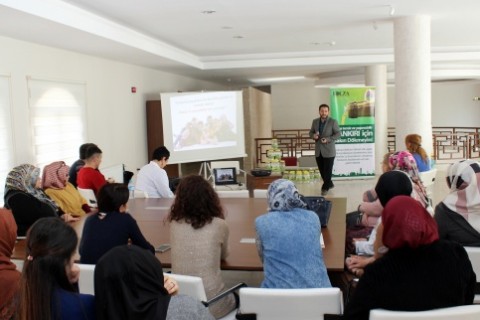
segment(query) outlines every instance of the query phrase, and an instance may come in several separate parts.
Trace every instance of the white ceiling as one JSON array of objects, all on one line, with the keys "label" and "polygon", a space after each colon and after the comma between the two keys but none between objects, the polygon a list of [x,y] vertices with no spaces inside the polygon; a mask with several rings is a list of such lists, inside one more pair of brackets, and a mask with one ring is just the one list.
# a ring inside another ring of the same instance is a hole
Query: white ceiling
[{"label": "white ceiling", "polygon": [[[187,75],[198,78],[240,85],[254,84],[251,79],[301,76],[318,79],[319,83],[331,84],[362,82],[364,66],[381,63],[387,64],[389,71],[393,72],[393,19],[406,16],[425,15],[431,16],[432,80],[437,81],[473,79],[480,80],[480,0],[470,0],[351,0],[155,0],[0,0],[0,35],[149,67]],[[203,12],[216,11],[209,14]]]}]

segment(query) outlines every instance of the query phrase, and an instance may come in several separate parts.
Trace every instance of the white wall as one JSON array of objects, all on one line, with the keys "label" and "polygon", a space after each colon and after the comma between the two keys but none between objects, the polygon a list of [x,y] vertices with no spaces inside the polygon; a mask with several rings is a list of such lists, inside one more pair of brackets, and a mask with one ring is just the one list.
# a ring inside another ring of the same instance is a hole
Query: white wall
[{"label": "white wall", "polygon": [[[33,152],[30,137],[29,115],[26,76],[59,80],[71,80],[86,83],[87,89],[87,141],[98,144],[103,152],[103,166],[124,163],[131,172],[147,162],[147,151],[145,105],[146,100],[158,100],[160,92],[203,90],[218,90],[225,89],[221,85],[118,62],[16,40],[0,36],[0,74],[11,76],[12,100],[12,111],[14,126],[15,163],[33,163]],[[131,93],[131,86],[137,87],[137,93]]]},{"label": "white wall", "polygon": [[[285,83],[272,85],[272,98],[273,130],[292,129],[309,129],[313,118],[318,117],[318,106],[322,103],[329,103],[329,89],[321,88],[314,88],[313,80],[307,82]],[[480,101],[473,101],[473,96],[480,96],[480,84],[471,82],[449,82],[447,83],[432,83],[432,126],[437,127],[443,126],[452,127],[480,127]],[[388,87],[388,127],[395,127],[394,97],[395,91],[394,87]]]},{"label": "white wall", "polygon": [[292,129],[301,129],[310,128],[313,119],[319,116],[318,112],[318,108],[321,103],[325,103],[329,104],[329,89],[321,88],[314,88],[314,81],[301,81],[303,82],[281,83],[272,85],[271,90],[272,97],[271,98],[272,103],[273,125],[273,130]]}]

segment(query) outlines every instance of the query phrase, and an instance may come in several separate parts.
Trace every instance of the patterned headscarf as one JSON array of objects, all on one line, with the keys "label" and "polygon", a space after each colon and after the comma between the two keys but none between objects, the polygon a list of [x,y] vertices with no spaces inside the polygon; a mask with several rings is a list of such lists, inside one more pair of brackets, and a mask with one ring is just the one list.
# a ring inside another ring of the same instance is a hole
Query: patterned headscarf
[{"label": "patterned headscarf", "polygon": [[419,201],[426,207],[430,206],[430,201],[427,195],[426,189],[423,184],[420,177],[417,165],[415,159],[410,152],[406,151],[400,151],[395,153],[389,157],[389,165],[392,170],[399,170],[407,173],[410,178],[414,184],[414,188],[417,195],[413,195]]},{"label": "patterned headscarf", "polygon": [[473,160],[463,160],[452,164],[448,167],[447,174],[447,182],[450,188],[450,192],[443,201],[443,202],[449,209],[462,215],[476,230],[480,232],[480,164]]},{"label": "patterned headscarf", "polygon": [[400,151],[396,152],[389,157],[389,164],[392,170],[398,170],[406,172],[415,183],[420,180],[418,168],[415,160],[411,153],[407,151]]},{"label": "patterned headscarf", "polygon": [[64,161],[58,161],[50,164],[44,167],[42,180],[42,184],[44,189],[49,188],[57,189],[61,189],[65,188],[68,181],[68,175],[70,167],[66,165]]},{"label": "patterned headscarf", "polygon": [[58,210],[58,206],[40,189],[35,188],[36,182],[40,175],[40,169],[32,165],[28,164],[23,164],[13,168],[8,174],[6,179],[5,190],[5,204],[9,205],[8,204],[8,192],[13,190],[17,190],[32,195],[40,201],[46,203],[56,210]]},{"label": "patterned headscarf", "polygon": [[390,249],[394,249],[404,247],[416,248],[422,245],[429,244],[439,239],[437,224],[433,218],[425,208],[416,200],[408,196],[396,196],[387,203],[382,213],[382,222],[384,227],[383,236],[383,243]]},{"label": "patterned headscarf", "polygon": [[269,206],[269,211],[289,211],[295,208],[306,208],[306,204],[300,197],[298,190],[294,184],[290,180],[284,179],[278,179],[271,183],[268,189],[267,198]]}]

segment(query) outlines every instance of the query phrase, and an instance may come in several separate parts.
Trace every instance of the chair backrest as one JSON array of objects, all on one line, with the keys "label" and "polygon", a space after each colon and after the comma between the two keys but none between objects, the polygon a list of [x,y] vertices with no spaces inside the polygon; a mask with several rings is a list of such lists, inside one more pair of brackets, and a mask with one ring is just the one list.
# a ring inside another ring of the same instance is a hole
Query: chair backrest
[{"label": "chair backrest", "polygon": [[147,192],[139,190],[134,190],[134,198],[149,198],[149,196]]},{"label": "chair backrest", "polygon": [[24,263],[24,260],[16,259],[11,259],[12,260],[10,261],[16,265],[16,269],[21,272],[22,272]]},{"label": "chair backrest", "polygon": [[97,200],[94,191],[91,189],[86,189],[78,188],[79,193],[87,200],[89,206],[94,208],[98,207]]},{"label": "chair backrest", "polygon": [[203,283],[202,278],[194,276],[183,275],[177,274],[173,274],[165,273],[165,275],[170,277],[174,279],[178,284],[179,290],[179,294],[183,294],[194,298],[200,301],[207,301],[207,299]]},{"label": "chair backrest", "polygon": [[253,192],[254,198],[267,198],[268,190],[266,189],[254,189]]},{"label": "chair backrest", "polygon": [[480,319],[480,305],[469,305],[467,306],[462,306],[423,311],[410,312],[404,311],[393,311],[381,309],[375,309],[370,311],[370,320],[401,320],[405,319],[414,320],[448,320],[460,319],[465,320],[476,320]]},{"label": "chair backrest", "polygon": [[221,198],[249,198],[249,191],[247,190],[218,190],[216,191],[220,199]]},{"label": "chair backrest", "polygon": [[317,166],[316,159],[314,155],[310,155],[312,156],[302,156],[299,158],[298,159],[298,166],[301,167],[317,168]]},{"label": "chair backrest", "polygon": [[339,288],[323,288],[301,289],[282,289],[250,288],[241,288],[239,292],[240,300],[239,312],[243,314],[253,313],[257,316],[256,320],[288,320],[294,319],[299,320],[322,319],[324,314],[335,314],[339,315],[343,313],[343,298],[342,293]]},{"label": "chair backrest", "polygon": [[95,265],[83,264],[78,264],[78,265],[80,269],[80,276],[78,284],[79,286],[79,292],[85,294],[94,294],[94,273]]},{"label": "chair backrest", "polygon": [[431,198],[433,194],[434,184],[435,178],[437,173],[437,169],[432,169],[428,171],[420,172],[419,174],[424,186],[425,186],[427,193],[427,195]]}]

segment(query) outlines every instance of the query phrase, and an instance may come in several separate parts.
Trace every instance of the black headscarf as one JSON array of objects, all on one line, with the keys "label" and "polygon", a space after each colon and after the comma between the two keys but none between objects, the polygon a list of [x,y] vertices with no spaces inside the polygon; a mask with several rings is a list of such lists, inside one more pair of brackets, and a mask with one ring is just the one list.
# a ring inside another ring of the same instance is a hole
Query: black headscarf
[{"label": "black headscarf", "polygon": [[381,175],[375,187],[375,191],[383,208],[389,200],[396,196],[401,195],[411,196],[413,190],[412,186],[412,182],[406,173],[397,170],[393,170],[385,173]]},{"label": "black headscarf", "polygon": [[96,312],[98,320],[107,319],[166,319],[167,311],[170,300],[168,293],[164,286],[163,271],[159,260],[147,250],[133,245],[117,246],[105,254],[97,263],[95,269],[95,284]]}]

